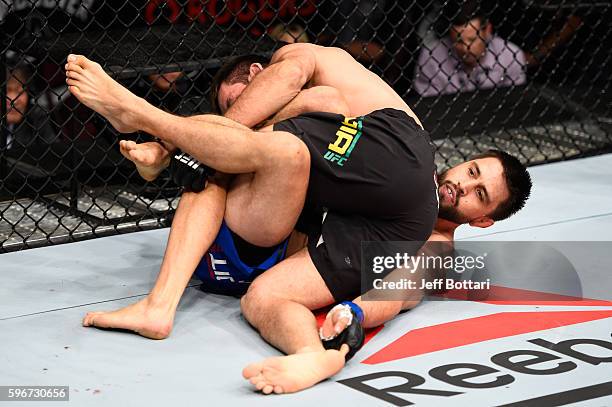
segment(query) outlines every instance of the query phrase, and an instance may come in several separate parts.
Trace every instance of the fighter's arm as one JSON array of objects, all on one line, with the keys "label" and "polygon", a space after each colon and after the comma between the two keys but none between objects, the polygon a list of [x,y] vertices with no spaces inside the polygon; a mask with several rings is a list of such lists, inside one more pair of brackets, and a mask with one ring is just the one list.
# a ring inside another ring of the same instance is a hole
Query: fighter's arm
[{"label": "fighter's arm", "polygon": [[419,293],[417,298],[401,301],[363,301],[361,297],[356,298],[353,302],[360,306],[364,312],[364,320],[362,324],[364,328],[372,328],[384,324],[398,315],[401,311],[411,309],[420,303],[420,299],[422,298],[422,293]]},{"label": "fighter's arm", "polygon": [[[401,299],[380,301],[370,300],[365,300],[360,296],[352,301],[363,310],[364,318],[362,325],[365,328],[371,328],[381,325],[397,316],[402,311],[411,309],[417,306],[421,301],[425,293],[420,289],[406,289]],[[384,281],[397,280],[406,277],[416,282],[417,287],[420,287],[421,280],[426,277],[427,270],[420,270],[414,273],[407,274],[401,269],[397,269],[385,277]],[[323,331],[327,336],[332,332],[332,328],[336,332],[340,332],[346,327],[346,320],[339,318],[340,312],[335,315],[328,315],[323,327]],[[444,245],[437,248],[443,247],[452,242],[448,238],[434,231],[427,242],[442,242]]]},{"label": "fighter's arm", "polygon": [[300,91],[310,80],[314,75],[316,66],[314,50],[317,45],[307,44],[291,44],[283,47],[274,54],[271,60],[271,64],[254,78],[235,102],[226,113],[225,116],[252,128],[266,120],[278,112],[286,105],[297,96]]},{"label": "fighter's arm", "polygon": [[[360,324],[365,328],[371,328],[381,325],[397,316],[401,311],[413,308],[420,303],[423,296],[423,291],[416,289],[406,290],[402,299],[394,300],[364,300],[361,295],[352,301],[360,307],[363,312],[364,319]],[[326,317],[321,329],[322,334],[327,337],[340,333],[346,328],[348,321],[340,310],[333,309]],[[386,281],[393,280],[403,274],[401,270],[396,270],[383,279]],[[414,281],[418,280],[415,277]]]},{"label": "fighter's arm", "polygon": [[286,105],[270,119],[264,122],[260,127],[264,127],[305,113],[314,112],[324,112],[340,114],[346,116],[350,116],[350,111],[347,102],[339,91],[335,88],[327,86],[317,86],[310,88],[301,90],[295,98]]},{"label": "fighter's arm", "polygon": [[[423,296],[423,291],[415,289],[406,294],[406,297],[401,300],[387,300],[383,301],[363,300],[361,296],[352,301],[362,309],[364,314],[364,320],[361,325],[365,328],[372,328],[383,324],[397,316],[401,311],[411,309],[417,306],[420,302]],[[338,320],[333,321],[333,316],[331,316],[336,332],[343,330],[345,326],[344,321]]]}]

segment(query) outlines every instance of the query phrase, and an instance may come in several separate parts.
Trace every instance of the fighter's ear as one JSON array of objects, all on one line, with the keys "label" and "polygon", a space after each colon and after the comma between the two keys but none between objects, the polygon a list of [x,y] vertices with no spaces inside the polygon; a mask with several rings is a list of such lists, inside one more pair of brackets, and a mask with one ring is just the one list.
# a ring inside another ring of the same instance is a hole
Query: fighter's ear
[{"label": "fighter's ear", "polygon": [[250,65],[248,81],[251,82],[254,77],[265,68],[259,63],[254,63]]},{"label": "fighter's ear", "polygon": [[469,222],[469,225],[473,227],[486,228],[491,226],[495,223],[494,220],[486,216],[482,216],[474,219]]}]

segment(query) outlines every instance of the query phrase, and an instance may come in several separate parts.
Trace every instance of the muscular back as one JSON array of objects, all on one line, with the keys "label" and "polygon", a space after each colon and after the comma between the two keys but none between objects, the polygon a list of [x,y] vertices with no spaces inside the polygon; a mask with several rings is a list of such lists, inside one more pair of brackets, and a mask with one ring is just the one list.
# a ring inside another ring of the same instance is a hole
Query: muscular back
[{"label": "muscular back", "polygon": [[393,108],[404,111],[421,125],[416,115],[396,92],[384,81],[377,75],[368,70],[354,59],[350,54],[339,48],[318,46],[313,44],[292,44],[281,49],[273,56],[272,63],[284,58],[283,51],[287,48],[287,58],[291,53],[296,58],[303,56],[309,53],[314,56],[314,70],[306,87],[323,86],[329,86],[337,89],[345,99],[348,105],[351,116],[365,115],[373,111],[385,108]]}]

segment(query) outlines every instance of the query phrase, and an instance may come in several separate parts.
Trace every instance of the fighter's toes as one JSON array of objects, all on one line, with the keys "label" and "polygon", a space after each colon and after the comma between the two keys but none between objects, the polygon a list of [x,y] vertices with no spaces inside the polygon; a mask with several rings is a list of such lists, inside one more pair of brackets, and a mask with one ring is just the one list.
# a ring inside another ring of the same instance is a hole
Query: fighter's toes
[{"label": "fighter's toes", "polygon": [[263,369],[263,365],[262,361],[257,363],[252,363],[248,365],[243,369],[242,374],[245,379],[249,379],[253,378],[253,379],[261,375]]},{"label": "fighter's toes", "polygon": [[80,84],[81,83],[77,80],[71,78],[67,78],[66,81],[67,84],[69,88],[78,88],[78,87]]},{"label": "fighter's toes", "polygon": [[259,374],[254,376],[253,376],[248,379],[252,385],[253,384],[255,387],[258,383],[262,382],[265,382],[265,380],[261,374]]},{"label": "fighter's toes", "polygon": [[68,88],[71,93],[78,98],[81,97],[81,89],[77,86],[73,85],[69,85]]},{"label": "fighter's toes", "polygon": [[95,316],[99,314],[99,312],[88,312],[84,318],[83,321],[83,326],[93,326],[94,324],[94,320]]},{"label": "fighter's toes", "polygon": [[268,383],[264,380],[259,380],[251,383],[253,383],[253,385],[257,391],[261,391],[264,387],[268,385]]},{"label": "fighter's toes", "polygon": [[72,70],[67,70],[66,73],[66,77],[70,79],[77,80],[82,80],[83,78],[82,74],[76,71]]},{"label": "fighter's toes", "polygon": [[137,147],[137,143],[131,140],[120,140],[120,146],[128,150],[129,150],[133,149]]},{"label": "fighter's toes", "polygon": [[73,72],[77,73],[82,74],[84,73],[84,69],[79,65],[73,62],[70,62],[65,64],[65,68],[66,72]]},{"label": "fighter's toes", "polygon": [[69,54],[67,59],[68,63],[73,63],[85,69],[87,69],[92,68],[96,66],[96,63],[90,60],[84,56],[82,55],[73,54]]}]

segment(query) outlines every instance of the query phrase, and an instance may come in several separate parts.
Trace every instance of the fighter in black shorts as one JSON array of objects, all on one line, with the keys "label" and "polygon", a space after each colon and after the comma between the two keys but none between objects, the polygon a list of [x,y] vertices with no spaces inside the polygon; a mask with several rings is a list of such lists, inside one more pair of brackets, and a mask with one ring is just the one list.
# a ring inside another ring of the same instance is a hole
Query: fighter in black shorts
[{"label": "fighter in black shorts", "polygon": [[[155,108],[118,85],[96,64],[81,56],[70,56],[67,68],[70,91],[82,102],[107,118],[121,132],[142,130],[178,147],[194,156],[203,163],[224,173],[253,174],[229,188],[224,215],[229,228],[249,242],[263,246],[276,244],[292,231],[306,201],[308,213],[316,213],[328,205],[329,224],[325,218],[320,236],[309,244],[320,250],[301,250],[264,273],[253,282],[241,302],[243,314],[268,342],[290,355],[247,366],[243,373],[262,392],[293,392],[310,386],[334,374],[344,366],[345,347],[339,351],[323,349],[312,310],[335,303],[332,286],[340,285],[322,278],[315,264],[337,264],[340,260],[319,254],[325,244],[341,245],[341,237],[353,243],[364,238],[391,238],[427,240],[435,221],[436,192],[432,154],[427,137],[418,137],[418,118],[389,86],[342,51],[308,44],[283,47],[275,55],[270,66],[255,77],[246,88],[238,83],[228,83],[224,90],[227,114],[241,112],[246,115],[242,123],[252,126],[266,119],[299,95],[302,88],[314,85],[335,87],[347,98],[351,119],[344,125],[338,121],[332,127],[328,120],[338,120],[338,116],[311,119],[333,132],[318,141],[297,126],[294,134],[284,131],[253,131],[227,118],[217,116],[177,117]],[[503,187],[485,196],[481,202],[464,200],[480,220],[508,199],[508,191]],[[453,204],[459,204],[458,189],[447,185],[442,193]],[[473,176],[483,177],[483,183],[503,183],[503,174],[483,174]],[[355,248],[342,261],[354,270]],[[375,313],[368,312],[369,323],[375,323]],[[180,243],[167,251],[179,253]],[[218,192],[214,182],[208,192]],[[352,171],[341,172],[344,165]],[[182,243],[192,245],[191,238]],[[189,226],[187,214],[183,222]],[[362,115],[361,128],[358,119]]]},{"label": "fighter in black shorts", "polygon": [[427,134],[403,110],[383,109],[354,119],[328,113],[309,113],[274,124],[274,131],[286,131],[299,137],[306,145],[310,153],[311,169],[305,207],[296,229],[308,235],[308,251],[313,262],[336,301],[356,298],[360,293],[361,241],[426,241],[430,235],[437,217],[437,186],[435,180],[434,150]]}]

